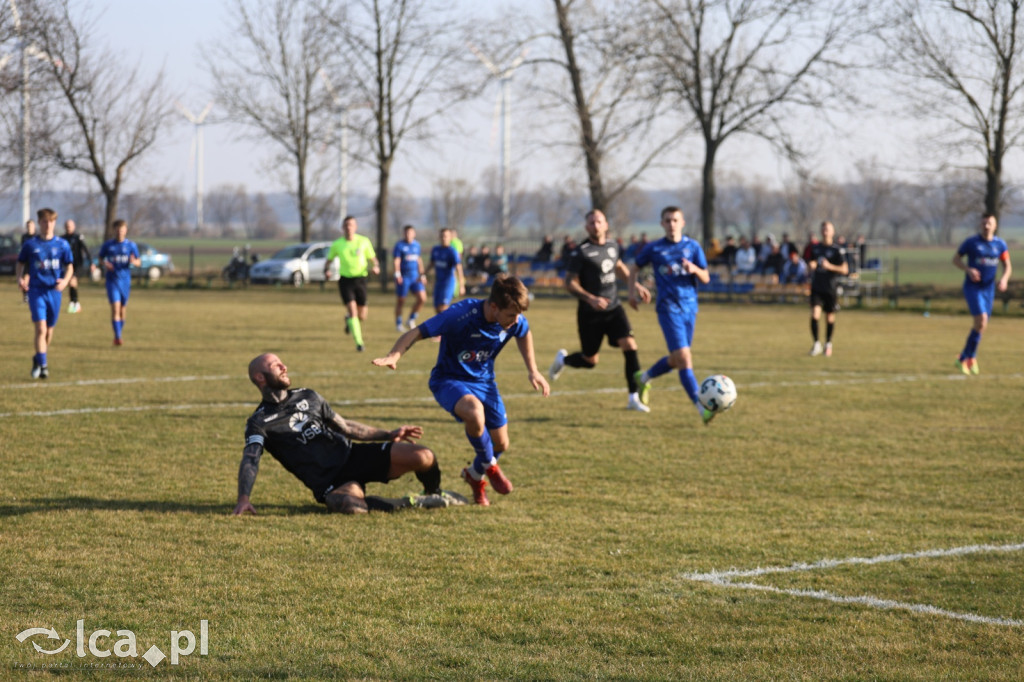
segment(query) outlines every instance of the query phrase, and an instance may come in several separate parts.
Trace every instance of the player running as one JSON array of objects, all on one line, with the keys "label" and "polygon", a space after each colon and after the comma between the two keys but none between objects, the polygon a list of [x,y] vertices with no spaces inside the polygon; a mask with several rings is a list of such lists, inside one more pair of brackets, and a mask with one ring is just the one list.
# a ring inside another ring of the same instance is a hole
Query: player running
[{"label": "player running", "polygon": [[[955,364],[963,374],[979,374],[980,370],[976,356],[982,334],[992,313],[995,290],[1006,292],[1012,271],[1008,247],[1004,240],[995,234],[998,228],[996,216],[987,213],[982,216],[978,233],[965,240],[960,246],[952,261],[955,266],[965,272],[963,293],[974,321],[965,345]],[[1003,270],[1002,276],[996,280],[997,267],[1001,263]]]},{"label": "player running", "polygon": [[452,243],[452,237],[453,231],[444,227],[440,232],[441,243],[433,247],[430,257],[430,267],[435,273],[433,296],[435,310],[439,313],[445,310],[450,306],[454,295],[465,296],[465,290],[463,269],[461,256]]},{"label": "player running", "polygon": [[367,237],[357,234],[358,224],[356,218],[348,216],[343,219],[343,236],[333,242],[328,252],[325,263],[325,279],[327,279],[333,263],[337,258],[338,264],[338,284],[340,297],[346,308],[345,333],[353,336],[357,351],[362,352],[364,348],[361,323],[368,317],[367,277],[369,273],[377,275],[381,272],[372,242]]},{"label": "player running", "polygon": [[508,420],[504,404],[495,381],[494,366],[495,358],[513,337],[525,362],[531,386],[549,396],[550,387],[536,366],[532,335],[527,320],[522,314],[529,307],[529,295],[526,286],[516,277],[495,278],[488,300],[466,298],[399,337],[388,355],[373,360],[373,365],[396,369],[399,359],[418,341],[424,338],[441,337],[438,356],[428,384],[437,402],[465,426],[465,433],[476,454],[473,462],[462,471],[462,476],[470,486],[475,503],[486,506],[490,504],[485,489],[488,480],[496,492],[505,496],[513,490],[512,484],[499,467],[498,460],[509,447]]},{"label": "player running", "polygon": [[[839,309],[838,300],[838,277],[849,275],[849,265],[844,247],[834,243],[835,229],[831,222],[825,220],[821,225],[822,240],[813,245],[809,265],[811,273],[811,291],[810,295],[811,315],[810,325],[813,343],[810,355],[817,356],[823,353],[827,358],[832,355],[832,339],[835,326],[836,314]],[[823,310],[826,314],[826,342],[823,348],[819,338],[819,323]]]},{"label": "player running", "polygon": [[393,250],[394,268],[396,288],[396,304],[395,311],[397,331],[402,332],[406,331],[402,318],[404,302],[408,294],[412,293],[415,297],[408,321],[408,329],[416,327],[418,313],[426,300],[425,275],[421,253],[421,244],[415,239],[416,233],[413,225],[405,225],[404,230],[404,238],[396,244]]},{"label": "player running", "polygon": [[47,354],[59,316],[62,302],[62,293],[74,274],[73,257],[70,247],[66,241],[55,236],[54,232],[58,214],[50,208],[38,210],[39,234],[23,243],[19,252],[16,267],[16,280],[28,304],[34,327],[34,353],[31,374],[32,379],[47,379],[49,375]]},{"label": "player running", "polygon": [[651,380],[676,369],[680,382],[706,425],[713,419],[716,413],[703,407],[699,401],[699,387],[694,374],[691,347],[698,310],[697,283],[709,283],[710,276],[705,255],[700,244],[683,233],[685,222],[682,209],[670,205],[661,211],[661,224],[665,232],[665,237],[649,243],[637,254],[635,262],[630,268],[630,305],[637,309],[636,283],[639,270],[650,264],[654,272],[657,292],[656,312],[669,352],[645,371],[638,373],[637,380],[641,399],[646,405]]},{"label": "player running", "polygon": [[[649,413],[650,407],[640,399],[636,377],[640,374],[637,343],[624,308],[620,302],[616,282],[617,275],[624,280],[629,281],[629,268],[622,262],[617,243],[607,239],[608,223],[603,211],[593,210],[586,214],[586,229],[589,237],[570,252],[566,270],[565,289],[578,300],[577,311],[577,327],[582,350],[569,354],[564,348],[558,351],[549,370],[550,381],[557,381],[565,366],[592,370],[598,363],[602,340],[607,337],[609,343],[620,348],[624,355],[628,396],[627,409]],[[635,283],[637,298],[645,303],[650,301],[650,292],[641,284]]]},{"label": "player running", "polygon": [[115,220],[112,226],[117,236],[113,239],[108,240],[102,245],[97,258],[105,269],[105,282],[108,300],[111,306],[111,317],[114,336],[113,345],[119,346],[123,345],[122,335],[125,322],[125,315],[131,288],[131,266],[141,267],[141,260],[137,245],[126,238],[128,228],[125,220]]},{"label": "player running", "polygon": [[81,311],[81,307],[78,295],[78,273],[85,273],[84,265],[88,260],[90,267],[90,271],[95,267],[92,263],[92,256],[84,239],[76,231],[76,223],[70,219],[65,222],[65,234],[61,236],[71,247],[75,275],[71,278],[68,289],[70,296],[70,300],[67,312],[72,313],[77,313]]}]

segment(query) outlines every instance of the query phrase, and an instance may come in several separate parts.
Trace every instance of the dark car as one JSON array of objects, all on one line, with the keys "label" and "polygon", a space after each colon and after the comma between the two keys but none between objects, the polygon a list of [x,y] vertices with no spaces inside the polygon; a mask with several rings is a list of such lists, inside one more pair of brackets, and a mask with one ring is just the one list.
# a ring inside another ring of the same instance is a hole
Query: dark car
[{"label": "dark car", "polygon": [[16,271],[16,267],[17,257],[20,250],[20,245],[17,239],[9,235],[0,235],[0,275],[14,275]]}]

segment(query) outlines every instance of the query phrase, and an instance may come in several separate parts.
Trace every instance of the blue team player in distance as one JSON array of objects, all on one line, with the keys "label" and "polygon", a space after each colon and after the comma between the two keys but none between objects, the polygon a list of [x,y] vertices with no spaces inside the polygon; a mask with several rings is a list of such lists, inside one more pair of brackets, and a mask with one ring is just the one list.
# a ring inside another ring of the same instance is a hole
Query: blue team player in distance
[{"label": "blue team player in distance", "polygon": [[425,275],[421,253],[421,244],[415,239],[416,235],[414,226],[406,225],[403,229],[403,239],[395,244],[393,252],[396,293],[396,306],[395,311],[397,331],[402,332],[406,331],[402,318],[405,299],[410,293],[415,296],[408,320],[408,329],[415,328],[419,311],[426,300]]},{"label": "blue team player in distance", "polygon": [[470,486],[476,503],[485,506],[490,504],[485,491],[487,480],[498,494],[509,494],[514,487],[498,466],[499,457],[509,448],[508,419],[504,403],[495,382],[494,363],[496,357],[510,340],[514,338],[527,368],[529,383],[546,397],[551,389],[536,365],[532,334],[524,314],[529,304],[529,292],[523,283],[516,277],[497,277],[487,300],[471,298],[462,300],[399,337],[388,355],[372,360],[373,365],[396,369],[399,360],[415,343],[424,338],[440,337],[440,346],[436,364],[431,373],[428,385],[438,403],[465,426],[465,433],[475,452],[474,461],[462,471],[462,476]]},{"label": "blue team player in distance", "polygon": [[430,257],[430,267],[434,270],[435,278],[433,294],[435,311],[439,313],[444,311],[451,305],[454,295],[465,296],[465,291],[463,270],[461,256],[453,244],[453,231],[448,228],[443,228],[440,232],[441,243],[433,247]]},{"label": "blue team player in distance", "polygon": [[700,244],[684,234],[685,220],[681,209],[671,205],[661,211],[661,224],[665,232],[665,237],[649,243],[639,252],[630,268],[629,303],[635,310],[640,302],[636,294],[637,275],[641,268],[650,265],[654,272],[657,294],[656,312],[669,352],[644,372],[638,372],[637,381],[641,401],[647,404],[651,380],[674,369],[678,371],[680,382],[707,426],[716,413],[703,407],[699,401],[699,388],[693,369],[691,347],[698,309],[697,282],[708,284],[710,277],[705,254]]},{"label": "blue team player in distance", "polygon": [[[978,234],[971,236],[962,243],[952,261],[955,267],[964,271],[963,293],[974,321],[965,345],[958,358],[956,364],[963,374],[979,374],[980,370],[976,357],[982,334],[992,313],[995,290],[1006,292],[1012,271],[1008,247],[1004,240],[995,234],[998,228],[996,216],[987,213],[982,216]],[[1003,275],[997,280],[996,276],[999,263],[1003,268]]]},{"label": "blue team player in distance", "polygon": [[123,345],[122,335],[125,321],[125,315],[131,288],[131,266],[141,267],[141,260],[137,245],[132,241],[127,239],[128,226],[125,220],[115,220],[112,226],[116,235],[114,239],[106,240],[98,253],[98,259],[104,269],[107,296],[111,306],[111,318],[114,335],[113,345],[119,346]]},{"label": "blue team player in distance", "polygon": [[26,297],[34,327],[34,353],[31,377],[35,379],[45,379],[49,377],[47,354],[59,316],[62,302],[62,293],[74,275],[73,256],[69,243],[54,234],[58,214],[50,208],[38,210],[39,234],[24,241],[19,252],[16,267],[16,277],[19,287]]}]

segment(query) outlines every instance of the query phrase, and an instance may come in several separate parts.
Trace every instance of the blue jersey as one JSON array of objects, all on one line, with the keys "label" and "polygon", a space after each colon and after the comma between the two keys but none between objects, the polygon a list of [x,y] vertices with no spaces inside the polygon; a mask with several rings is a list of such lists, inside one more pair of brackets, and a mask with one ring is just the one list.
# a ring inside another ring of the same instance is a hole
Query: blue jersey
[{"label": "blue jersey", "polygon": [[649,243],[637,256],[635,262],[638,268],[650,264],[653,268],[657,290],[657,299],[656,310],[661,313],[680,308],[695,309],[697,305],[697,277],[684,271],[682,265],[683,260],[688,260],[703,269],[707,268],[706,257],[700,244],[687,236],[683,235],[680,241],[674,243],[665,238]]},{"label": "blue jersey", "polygon": [[422,323],[419,328],[423,338],[441,336],[440,347],[436,364],[431,373],[431,379],[451,378],[473,382],[494,381],[494,359],[512,337],[523,338],[529,331],[528,321],[520,314],[515,322],[507,331],[497,322],[490,323],[485,320],[484,309],[485,301],[481,299],[463,299],[444,311]]},{"label": "blue jersey", "polygon": [[29,288],[39,291],[53,289],[64,273],[67,266],[73,264],[73,256],[70,246],[64,239],[55,236],[48,240],[38,236],[23,242],[17,260],[26,265],[29,276]]},{"label": "blue jersey", "polygon": [[132,257],[139,258],[139,251],[135,243],[129,239],[119,243],[115,238],[107,241],[102,245],[98,255],[98,260],[110,262],[113,266],[113,270],[105,270],[105,274],[108,281],[114,279],[122,281],[130,281],[131,276],[130,271]]},{"label": "blue jersey", "polygon": [[989,242],[977,234],[963,241],[957,252],[961,256],[966,256],[968,268],[973,268],[978,270],[980,274],[980,282],[972,282],[969,277],[965,277],[964,287],[989,288],[993,287],[996,280],[997,268],[1000,261],[1009,257],[1007,245],[1004,240],[996,236]]},{"label": "blue jersey", "polygon": [[393,250],[393,258],[400,258],[400,273],[404,279],[415,278],[419,276],[419,262],[421,254],[421,246],[418,241],[409,242],[402,240],[396,244]]},{"label": "blue jersey", "polygon": [[457,250],[451,246],[436,245],[432,248],[430,259],[435,269],[436,281],[435,286],[440,286],[445,282],[449,283],[454,281],[456,265],[461,264],[461,258]]}]

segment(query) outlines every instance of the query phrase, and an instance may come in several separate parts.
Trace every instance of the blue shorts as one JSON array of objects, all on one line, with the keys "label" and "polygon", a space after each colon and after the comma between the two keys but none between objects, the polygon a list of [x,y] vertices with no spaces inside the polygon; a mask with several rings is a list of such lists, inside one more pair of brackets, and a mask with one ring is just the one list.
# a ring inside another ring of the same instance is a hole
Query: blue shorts
[{"label": "blue shorts", "polygon": [[48,328],[56,327],[62,303],[62,292],[52,289],[29,289],[28,296],[28,304],[33,322],[45,320]]},{"label": "blue shorts", "polygon": [[106,287],[108,302],[112,303],[119,302],[122,306],[127,305],[129,298],[131,285],[130,280],[114,279],[106,279]]},{"label": "blue shorts", "polygon": [[696,310],[684,310],[680,311],[677,309],[669,313],[658,312],[658,318],[669,352],[684,348],[689,348],[692,343],[696,320]]},{"label": "blue shorts", "polygon": [[396,283],[396,296],[399,298],[405,298],[410,292],[416,294],[423,292],[425,288],[420,278],[415,275],[407,276],[403,274],[403,279],[401,283]]},{"label": "blue shorts", "polygon": [[972,284],[965,283],[963,287],[963,293],[970,311],[973,316],[984,314],[991,316],[993,308],[994,296],[994,283],[990,285],[982,287]]},{"label": "blue shorts", "polygon": [[507,424],[508,420],[505,406],[494,382],[483,383],[463,381],[455,379],[437,379],[431,378],[428,385],[439,405],[455,417],[457,421],[462,421],[454,412],[455,407],[459,400],[466,395],[472,395],[478,398],[483,405],[485,414],[485,425],[488,430],[499,428]]},{"label": "blue shorts", "polygon": [[454,297],[457,280],[453,278],[452,280],[439,281],[435,283],[434,292],[434,306],[437,307],[450,305]]}]

